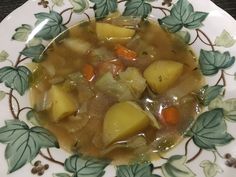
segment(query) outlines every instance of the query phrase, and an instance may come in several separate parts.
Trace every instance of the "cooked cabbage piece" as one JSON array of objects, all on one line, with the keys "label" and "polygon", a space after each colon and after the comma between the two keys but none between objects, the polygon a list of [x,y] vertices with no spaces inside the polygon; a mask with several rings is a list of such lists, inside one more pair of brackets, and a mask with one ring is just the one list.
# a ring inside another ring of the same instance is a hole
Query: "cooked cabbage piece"
[{"label": "cooked cabbage piece", "polygon": [[103,140],[105,145],[108,145],[116,141],[118,141],[124,139],[141,131],[146,128],[149,124],[150,120],[147,115],[137,104],[133,102],[127,101],[128,102],[123,102],[115,104],[111,107],[109,109],[106,113],[103,124]]},{"label": "cooked cabbage piece", "polygon": [[106,72],[95,84],[95,86],[101,91],[108,94],[113,96],[117,98],[119,101],[123,101],[132,100],[133,98],[133,96],[128,86],[124,83],[122,83],[114,79],[112,74],[110,72]]},{"label": "cooked cabbage piece", "polygon": [[156,61],[154,62],[145,69],[144,73],[144,77],[147,81],[147,82],[153,91],[158,93],[162,93],[166,91],[172,86],[181,75],[183,71],[183,64],[181,63],[169,60],[159,60],[161,61]]},{"label": "cooked cabbage piece", "polygon": [[137,68],[133,67],[128,67],[125,71],[120,73],[119,75],[120,77],[120,81],[126,84],[129,88],[131,92],[134,97],[134,98],[138,99],[141,95],[145,89],[146,87],[146,81],[143,77],[142,75]]}]

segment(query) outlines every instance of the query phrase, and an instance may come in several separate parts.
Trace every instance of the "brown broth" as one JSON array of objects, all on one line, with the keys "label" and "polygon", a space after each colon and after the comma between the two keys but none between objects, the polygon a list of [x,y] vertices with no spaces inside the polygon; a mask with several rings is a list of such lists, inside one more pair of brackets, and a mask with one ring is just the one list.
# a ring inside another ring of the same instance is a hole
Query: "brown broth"
[{"label": "brown broth", "polygon": [[[163,153],[174,147],[180,141],[183,134],[192,123],[199,112],[201,107],[197,100],[191,92],[184,94],[185,96],[180,98],[175,96],[176,90],[180,82],[190,75],[194,79],[181,85],[181,87],[188,87],[195,81],[194,87],[190,90],[198,90],[204,83],[203,77],[197,68],[198,64],[196,58],[190,48],[178,37],[169,33],[153,22],[140,23],[133,38],[128,40],[105,41],[101,41],[97,38],[95,28],[95,20],[90,23],[86,22],[73,27],[64,34],[66,37],[60,40],[55,40],[48,48],[44,54],[45,60],[37,65],[32,77],[31,88],[31,102],[33,106],[39,114],[39,124],[53,132],[58,139],[61,147],[67,151],[74,152],[78,151],[87,155],[95,157],[112,159],[115,163],[122,164],[134,161],[142,161],[151,160],[157,158],[158,154]],[[76,84],[68,80],[68,76],[74,73],[81,72],[84,65],[88,63],[96,67],[102,62],[117,59],[113,52],[114,48],[118,42],[139,54],[135,62],[131,61],[122,61],[126,67],[133,66],[142,71],[155,60],[174,60],[184,64],[184,72],[177,82],[165,93],[161,95],[156,94],[156,99],[146,95],[150,92],[146,89],[141,97],[137,102],[144,108],[146,107],[153,108],[152,112],[159,122],[162,127],[158,130],[150,126],[138,134],[124,140],[124,142],[138,136],[145,138],[147,144],[140,147],[130,148],[119,146],[119,142],[117,142],[118,146],[112,150],[107,149],[111,147],[105,147],[102,138],[102,128],[104,116],[109,107],[118,102],[115,98],[100,91],[93,85],[100,76],[96,76],[90,83],[81,79]],[[51,103],[48,94],[49,89],[56,84],[61,85],[66,92],[73,98],[78,108],[77,112],[57,122],[53,122],[51,117],[50,110]],[[180,110],[181,120],[176,126],[168,126],[162,119],[160,114],[162,109],[170,105],[174,105]],[[83,46],[77,51],[64,41],[78,39],[83,43],[90,44],[89,49],[81,52]],[[100,50],[100,54],[96,54],[96,50]],[[149,104],[147,100],[153,100]]]}]

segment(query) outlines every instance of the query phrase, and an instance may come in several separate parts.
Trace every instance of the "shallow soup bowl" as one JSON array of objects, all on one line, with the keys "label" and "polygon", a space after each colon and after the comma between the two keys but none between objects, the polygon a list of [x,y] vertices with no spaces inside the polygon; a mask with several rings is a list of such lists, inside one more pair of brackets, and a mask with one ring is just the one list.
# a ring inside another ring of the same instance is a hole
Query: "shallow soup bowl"
[{"label": "shallow soup bowl", "polygon": [[[0,34],[1,38],[0,51],[0,155],[2,159],[0,163],[0,176],[14,177],[19,176],[31,177],[36,175],[62,177],[110,177],[114,176],[121,177],[191,177],[195,176],[208,177],[221,176],[230,177],[234,174],[236,165],[235,137],[236,119],[236,67],[235,63],[236,47],[236,21],[224,11],[208,0],[180,0],[176,1],[132,0],[112,0],[108,1],[98,0],[56,0],[48,1],[43,0],[39,2],[29,1],[13,12],[0,23]],[[65,30],[83,21],[89,21],[93,19],[99,20],[118,10],[122,15],[127,16],[146,18],[147,17],[155,21],[171,33],[177,33],[182,39],[187,44],[192,48],[198,59],[198,67],[207,81],[203,95],[204,109],[197,117],[194,123],[185,134],[183,140],[174,148],[155,161],[125,165],[113,165],[111,161],[82,156],[82,154],[71,154],[60,148],[57,140],[51,132],[37,125],[35,112],[30,106],[28,89],[31,72],[27,67],[29,62],[39,62],[43,59],[42,54],[50,42]]]}]

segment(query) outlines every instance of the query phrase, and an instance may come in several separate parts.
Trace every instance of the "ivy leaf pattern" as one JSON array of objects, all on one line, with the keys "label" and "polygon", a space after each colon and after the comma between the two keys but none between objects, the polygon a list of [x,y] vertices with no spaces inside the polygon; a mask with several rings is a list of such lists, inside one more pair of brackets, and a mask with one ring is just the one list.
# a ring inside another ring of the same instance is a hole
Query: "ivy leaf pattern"
[{"label": "ivy leaf pattern", "polygon": [[224,112],[224,118],[227,120],[234,122],[236,122],[236,99],[234,98],[229,99],[224,101],[221,96],[218,96],[217,98],[212,101],[208,107],[211,110],[217,108],[222,108]]},{"label": "ivy leaf pattern", "polygon": [[26,43],[27,47],[31,47],[38,46],[42,43],[42,39],[40,38],[34,38],[32,39],[26,42],[28,43],[27,44]]},{"label": "ivy leaf pattern", "polygon": [[24,42],[27,41],[29,35],[32,31],[33,27],[27,24],[22,24],[21,26],[15,29],[15,33],[12,37],[13,40]]},{"label": "ivy leaf pattern", "polygon": [[193,126],[191,128],[187,133],[186,136],[188,136],[192,137],[195,144],[200,148],[208,150],[215,150],[216,146],[220,146],[225,145],[232,141],[234,138],[227,132],[226,128],[226,124],[224,120],[224,118],[223,109],[219,108],[218,108],[202,113],[197,119]]},{"label": "ivy leaf pattern", "polygon": [[203,25],[202,23],[206,18],[208,15],[208,13],[202,12],[194,11],[193,5],[189,3],[188,0],[179,0],[173,7],[171,10],[170,15],[158,20],[160,24],[161,25],[166,28],[171,32],[176,32],[180,30],[184,27],[190,29],[196,29],[202,26]]},{"label": "ivy leaf pattern", "polygon": [[204,106],[208,106],[212,100],[213,100],[221,94],[223,90],[223,85],[220,85],[210,86],[207,85],[203,87],[198,95],[200,96],[198,96]]},{"label": "ivy leaf pattern", "polygon": [[0,62],[2,62],[8,59],[9,55],[5,50],[2,50],[0,53]]},{"label": "ivy leaf pattern", "polygon": [[33,46],[41,44],[42,40],[39,38],[37,38],[35,37],[29,40],[29,36],[31,33],[33,29],[34,28],[30,25],[26,24],[22,24],[21,26],[15,29],[15,33],[12,37],[12,39],[18,41],[23,42],[27,42],[28,47],[29,46]]},{"label": "ivy leaf pattern", "polygon": [[179,31],[175,33],[177,34],[176,35],[180,37],[185,43],[186,44],[188,44],[190,41],[191,37],[189,32],[187,31]]},{"label": "ivy leaf pattern", "polygon": [[236,42],[236,40],[225,30],[223,30],[221,34],[219,35],[221,36],[217,36],[215,40],[215,44],[216,46],[220,46],[228,48],[232,47]]},{"label": "ivy leaf pattern", "polygon": [[200,53],[199,63],[201,71],[202,71],[203,75],[208,76],[212,75],[217,74],[219,70],[224,69],[226,69],[232,66],[235,62],[235,57],[231,57],[229,52],[226,52],[222,53],[218,51],[207,51],[202,49]]},{"label": "ivy leaf pattern", "polygon": [[186,156],[176,155],[172,156],[171,156],[165,164],[163,164],[161,168],[163,173],[165,177],[195,177],[196,175],[187,167],[185,163],[186,163]]},{"label": "ivy leaf pattern", "polygon": [[69,174],[65,173],[57,173],[53,174],[53,177],[71,177]]},{"label": "ivy leaf pattern", "polygon": [[205,160],[200,163],[200,167],[202,167],[205,175],[205,177],[214,177],[218,174],[216,173],[222,173],[223,171],[220,167],[220,166],[215,163],[212,162],[208,160]]},{"label": "ivy leaf pattern", "polygon": [[21,50],[21,54],[32,59],[34,63],[35,62],[38,62],[42,61],[43,57],[42,59],[42,54],[45,49],[45,47],[41,44],[37,46],[26,47],[22,52]]},{"label": "ivy leaf pattern", "polygon": [[50,13],[43,12],[35,14],[35,16],[37,19],[35,26],[41,25],[42,27],[42,28],[36,35],[36,37],[41,38],[45,40],[49,40],[53,39],[59,35],[62,32],[68,28],[61,23],[63,23],[63,19],[61,15],[57,12],[53,11],[48,12]]},{"label": "ivy leaf pattern", "polygon": [[152,164],[148,163],[144,163],[142,164],[127,165],[123,165],[117,166],[116,176],[119,177],[161,177],[158,175],[152,174],[153,168],[152,169]]},{"label": "ivy leaf pattern", "polygon": [[86,10],[89,6],[89,4],[87,0],[70,0],[70,4],[71,3],[73,7],[73,11],[76,13],[80,13],[85,11],[83,10]]},{"label": "ivy leaf pattern", "polygon": [[10,120],[5,122],[5,126],[0,128],[0,142],[6,144],[7,144],[7,146],[5,152],[5,157],[7,160],[9,173],[11,173],[17,170],[23,166],[28,162],[31,162],[36,156],[41,148],[57,147],[58,148],[59,146],[57,141],[55,137],[47,130],[41,127],[35,127],[29,128],[27,124],[22,121],[16,120]]},{"label": "ivy leaf pattern", "polygon": [[39,120],[38,115],[36,111],[32,109],[33,110],[28,111],[26,115],[27,119],[27,121],[29,121],[32,125],[36,126],[40,126],[38,122],[38,118]]},{"label": "ivy leaf pattern", "polygon": [[7,94],[3,91],[0,91],[0,101],[4,99],[6,95]]},{"label": "ivy leaf pattern", "polygon": [[110,13],[115,12],[117,9],[117,0],[89,0],[94,3],[93,10],[94,8],[95,14],[96,19],[101,19],[105,17]]},{"label": "ivy leaf pattern", "polygon": [[52,0],[52,3],[55,5],[60,7],[64,5],[64,0]]},{"label": "ivy leaf pattern", "polygon": [[73,173],[73,177],[102,177],[105,173],[104,169],[109,163],[108,161],[100,160],[94,158],[86,157],[81,156],[83,155],[77,154],[79,155],[74,155],[65,160],[65,169],[69,172]]},{"label": "ivy leaf pattern", "polygon": [[15,90],[21,95],[23,95],[28,88],[29,86],[28,80],[29,82],[29,76],[31,75],[31,71],[27,68],[24,66],[19,66],[15,68],[14,67],[6,66],[2,68],[0,68],[0,83],[5,83],[5,86],[11,88]]},{"label": "ivy leaf pattern", "polygon": [[131,16],[142,17],[146,17],[150,14],[152,10],[152,6],[144,0],[130,0],[125,3],[125,9],[123,13],[124,16]]},{"label": "ivy leaf pattern", "polygon": [[[202,90],[200,98],[204,106],[208,106],[209,111],[202,113],[187,133],[186,136],[192,137],[194,142],[199,148],[207,150],[216,150],[217,146],[226,145],[234,139],[227,131],[225,120],[236,122],[236,98],[225,100],[224,101],[220,95],[223,89],[223,85],[210,86],[206,85]],[[9,173],[16,171],[27,163],[32,161],[37,155],[41,148],[59,147],[57,140],[48,130],[38,126],[38,114],[32,109],[27,114],[27,119],[34,127],[30,128],[27,124],[22,121],[16,120],[5,121],[5,126],[0,127],[0,143],[6,144],[5,157],[7,160]],[[43,61],[41,55],[46,48],[42,44],[43,40],[52,40],[68,28],[63,23],[63,17],[57,12],[52,10],[49,12],[43,12],[35,14],[37,20],[35,26],[41,25],[42,29],[38,32],[34,38],[28,40],[29,36],[33,30],[32,26],[27,24],[23,24],[15,30],[12,40],[23,42],[27,42],[26,46],[21,52],[21,54],[32,59],[35,63]],[[182,31],[183,28],[192,29],[197,29],[201,27],[208,14],[204,12],[194,11],[193,5],[186,0],[179,0],[173,6],[170,12],[170,15],[158,20],[161,26],[167,29],[171,32],[175,32],[187,45],[190,41],[191,37],[189,31]],[[54,173],[52,177],[102,177],[105,173],[105,168],[109,165],[109,161],[92,158],[78,154],[73,155],[66,159],[64,164],[65,170],[70,173]],[[201,50],[200,54],[199,65],[203,75],[208,76],[216,74],[221,70],[231,67],[235,62],[235,57],[232,57],[229,52],[209,51]],[[0,83],[4,83],[8,87],[15,90],[21,95],[25,93],[29,86],[29,79],[31,72],[26,66],[19,66],[15,67],[5,66],[0,69]],[[186,164],[187,156],[177,155],[172,155],[161,167],[162,172],[165,177],[194,177],[196,176]],[[149,163],[142,164],[122,165],[116,167],[116,177],[161,177],[153,172],[153,165]],[[156,0],[126,0],[123,16],[128,16],[147,17],[152,11],[152,6],[150,3]],[[90,0],[94,5],[95,16],[98,20],[117,10],[117,0]],[[223,172],[219,165],[208,160],[203,160],[200,165],[206,177],[214,177],[219,173]],[[224,29],[221,34],[216,37],[214,44],[217,46],[229,48],[236,44],[236,40]],[[90,7],[87,0],[69,0],[75,13],[81,13]],[[4,50],[0,52],[0,62],[6,61],[10,55]],[[59,7],[64,6],[64,0],[51,0],[53,4]],[[6,95],[5,91],[0,91],[0,102]]]}]

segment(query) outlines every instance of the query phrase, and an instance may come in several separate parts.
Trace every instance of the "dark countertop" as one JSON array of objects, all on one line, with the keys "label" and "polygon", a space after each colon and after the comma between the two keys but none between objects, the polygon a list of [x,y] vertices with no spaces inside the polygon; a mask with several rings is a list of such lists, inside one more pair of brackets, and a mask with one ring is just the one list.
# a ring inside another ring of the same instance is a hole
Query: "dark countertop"
[{"label": "dark countertop", "polygon": [[[0,21],[2,21],[4,17],[6,17],[8,14],[21,5],[28,0],[0,0]],[[227,11],[230,14],[236,19],[236,0],[211,0],[223,9]],[[39,1],[41,0],[37,0]]]}]

